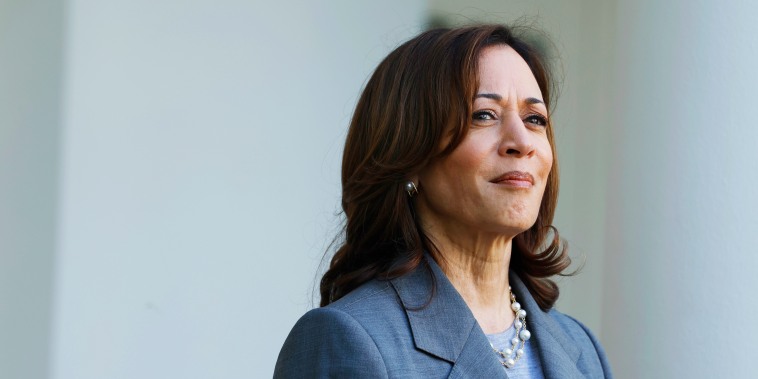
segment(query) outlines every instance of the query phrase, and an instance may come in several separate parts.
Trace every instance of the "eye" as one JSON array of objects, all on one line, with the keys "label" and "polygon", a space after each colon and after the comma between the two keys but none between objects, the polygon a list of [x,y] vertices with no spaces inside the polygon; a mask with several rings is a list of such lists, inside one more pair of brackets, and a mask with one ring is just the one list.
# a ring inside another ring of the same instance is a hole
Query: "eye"
[{"label": "eye", "polygon": [[537,114],[534,114],[527,116],[524,120],[525,123],[528,123],[540,126],[547,126],[548,124],[547,118],[541,115]]},{"label": "eye", "polygon": [[487,110],[480,110],[482,111],[477,111],[473,113],[472,118],[473,122],[478,122],[476,121],[483,122],[492,121],[496,120],[496,116],[494,112]]}]

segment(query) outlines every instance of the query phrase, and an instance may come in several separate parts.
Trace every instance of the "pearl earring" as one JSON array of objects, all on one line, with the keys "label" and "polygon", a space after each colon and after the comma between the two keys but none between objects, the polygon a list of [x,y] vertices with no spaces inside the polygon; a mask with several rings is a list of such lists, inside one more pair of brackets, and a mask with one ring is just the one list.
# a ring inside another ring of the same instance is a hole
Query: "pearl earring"
[{"label": "pearl earring", "polygon": [[411,198],[412,197],[414,197],[417,193],[418,195],[418,190],[416,186],[413,181],[407,181],[405,185],[405,190]]}]

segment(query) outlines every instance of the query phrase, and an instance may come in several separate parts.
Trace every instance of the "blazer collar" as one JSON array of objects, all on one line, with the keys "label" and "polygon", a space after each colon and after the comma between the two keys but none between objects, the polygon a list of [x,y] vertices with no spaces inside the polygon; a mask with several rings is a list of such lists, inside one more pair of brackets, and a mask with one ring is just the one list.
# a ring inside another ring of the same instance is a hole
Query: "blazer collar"
[{"label": "blazer collar", "polygon": [[[390,281],[398,295],[406,312],[417,348],[454,364],[451,377],[459,376],[498,377],[507,377],[497,357],[492,350],[489,341],[474,318],[472,313],[462,298],[433,259],[427,255],[426,260],[427,265],[422,264],[413,272]],[[580,351],[552,317],[540,309],[524,284],[512,270],[510,276],[512,289],[518,300],[527,312],[527,324],[532,334],[532,342],[536,342],[546,379],[583,377],[576,366]]]}]

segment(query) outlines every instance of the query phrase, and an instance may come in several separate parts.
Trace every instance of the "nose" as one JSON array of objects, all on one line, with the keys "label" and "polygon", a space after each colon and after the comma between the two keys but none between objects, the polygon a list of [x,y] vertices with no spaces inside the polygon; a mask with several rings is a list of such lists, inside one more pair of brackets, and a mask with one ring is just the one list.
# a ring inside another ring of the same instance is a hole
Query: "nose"
[{"label": "nose", "polygon": [[498,149],[498,153],[503,156],[524,157],[529,157],[534,155],[535,151],[533,140],[533,136],[528,129],[524,122],[517,113],[513,112],[510,116],[504,119],[501,130],[501,142]]}]

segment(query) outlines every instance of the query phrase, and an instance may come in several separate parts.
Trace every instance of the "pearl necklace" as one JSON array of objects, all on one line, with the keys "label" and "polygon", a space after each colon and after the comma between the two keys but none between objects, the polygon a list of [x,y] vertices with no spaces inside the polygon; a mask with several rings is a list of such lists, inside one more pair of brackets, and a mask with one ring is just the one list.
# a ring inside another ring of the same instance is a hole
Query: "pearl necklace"
[{"label": "pearl necklace", "polygon": [[511,309],[516,313],[516,318],[513,325],[516,330],[516,336],[511,340],[512,346],[502,351],[497,349],[491,344],[493,350],[498,356],[502,358],[501,364],[506,368],[512,368],[523,355],[526,342],[531,336],[530,332],[526,329],[526,311],[521,309],[521,305],[517,302],[515,297],[509,286],[510,299],[511,301]]}]

